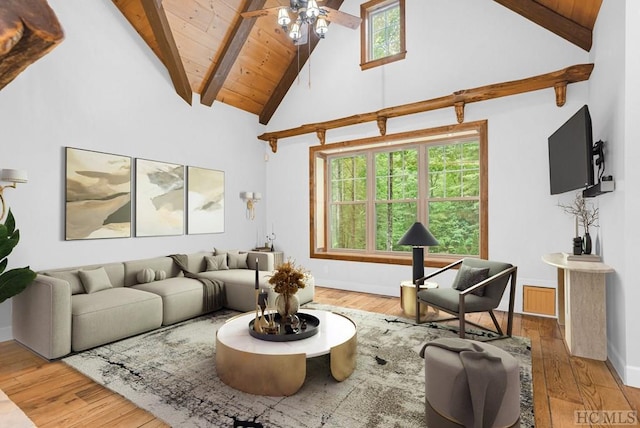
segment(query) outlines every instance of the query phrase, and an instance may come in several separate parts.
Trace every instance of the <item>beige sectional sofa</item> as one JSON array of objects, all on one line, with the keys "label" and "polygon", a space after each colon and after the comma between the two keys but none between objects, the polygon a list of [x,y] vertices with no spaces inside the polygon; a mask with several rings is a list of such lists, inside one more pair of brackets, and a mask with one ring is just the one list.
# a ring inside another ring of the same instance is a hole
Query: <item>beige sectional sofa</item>
[{"label": "beige sectional sofa", "polygon": [[[53,359],[155,329],[201,315],[210,311],[205,309],[203,285],[199,279],[186,277],[171,257],[158,257],[149,259],[40,271],[35,281],[23,292],[13,298],[13,335],[15,339],[47,359]],[[218,304],[212,310],[224,307],[243,312],[255,310],[255,267],[259,265],[258,277],[260,288],[269,290],[271,302],[276,297],[268,282],[269,276],[274,269],[273,254],[266,252],[240,253],[240,269],[233,262],[231,268],[215,270],[215,255],[210,252],[200,252],[186,255],[188,271],[209,279],[221,281],[220,296],[216,296]],[[310,275],[306,287],[297,293],[301,304],[314,300],[314,280]],[[228,253],[229,261],[237,261],[237,254]]]}]

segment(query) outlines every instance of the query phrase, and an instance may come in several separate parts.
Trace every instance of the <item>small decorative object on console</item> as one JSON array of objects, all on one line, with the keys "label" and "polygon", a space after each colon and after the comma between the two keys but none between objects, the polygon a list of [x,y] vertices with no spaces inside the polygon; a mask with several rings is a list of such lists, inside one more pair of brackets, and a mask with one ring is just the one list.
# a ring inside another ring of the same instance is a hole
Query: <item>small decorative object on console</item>
[{"label": "small decorative object on console", "polygon": [[[566,213],[575,216],[575,237],[573,240],[573,255],[586,254],[590,254],[592,250],[592,243],[589,231],[590,226],[597,227],[597,223],[599,216],[599,210],[597,207],[589,206],[581,193],[577,193],[572,205],[559,205]],[[580,238],[578,227],[580,223],[584,230],[584,236]],[[578,250],[578,244],[582,247]]]}]

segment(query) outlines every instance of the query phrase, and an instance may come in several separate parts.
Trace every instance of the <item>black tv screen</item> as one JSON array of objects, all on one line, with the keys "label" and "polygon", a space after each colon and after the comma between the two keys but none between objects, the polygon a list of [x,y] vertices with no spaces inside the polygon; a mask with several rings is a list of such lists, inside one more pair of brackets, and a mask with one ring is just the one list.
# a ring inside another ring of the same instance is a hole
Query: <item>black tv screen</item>
[{"label": "black tv screen", "polygon": [[558,194],[573,190],[585,188],[594,184],[594,174],[592,148],[593,144],[591,118],[586,104],[564,124],[548,138],[550,182],[550,191],[552,195]]}]

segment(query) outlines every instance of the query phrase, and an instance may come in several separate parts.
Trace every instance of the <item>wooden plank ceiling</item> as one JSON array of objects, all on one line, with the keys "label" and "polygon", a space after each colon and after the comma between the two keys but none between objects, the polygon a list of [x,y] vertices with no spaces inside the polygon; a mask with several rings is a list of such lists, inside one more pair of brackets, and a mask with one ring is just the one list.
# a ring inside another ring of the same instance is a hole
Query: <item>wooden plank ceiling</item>
[{"label": "wooden plank ceiling", "polygon": [[[289,5],[289,0],[112,0],[118,8],[167,68],[177,93],[191,105],[193,93],[200,94],[200,103],[211,106],[214,101],[222,102],[257,115],[260,123],[267,124],[297,76],[299,69],[308,60],[309,51],[308,47],[298,49],[278,25],[273,16],[245,19],[239,15],[244,12],[265,8]],[[602,0],[494,0],[499,3],[588,51],[591,47],[592,31]],[[319,5],[339,9],[344,0],[323,0]],[[310,47],[312,52],[318,42],[317,37],[311,37]]]}]

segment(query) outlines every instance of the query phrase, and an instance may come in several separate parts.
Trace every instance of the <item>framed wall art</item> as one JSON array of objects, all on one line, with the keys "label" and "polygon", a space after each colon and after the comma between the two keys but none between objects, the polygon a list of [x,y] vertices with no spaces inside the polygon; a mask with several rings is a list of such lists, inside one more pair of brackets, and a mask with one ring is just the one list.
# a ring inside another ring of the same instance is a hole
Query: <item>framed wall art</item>
[{"label": "framed wall art", "polygon": [[179,235],[184,233],[184,210],[185,194],[184,165],[174,164],[142,159],[136,159],[135,182],[136,195],[135,200],[135,207],[136,217],[135,222],[136,236],[150,236]]},{"label": "framed wall art", "polygon": [[193,234],[218,233],[224,232],[224,194],[225,185],[224,180],[225,176],[223,171],[207,169],[189,166],[187,169],[187,184],[188,188],[187,207],[188,212],[187,217],[187,234]]},{"label": "framed wall art", "polygon": [[131,158],[124,156],[74,148],[66,147],[65,224],[65,240],[72,240],[131,237]]}]

